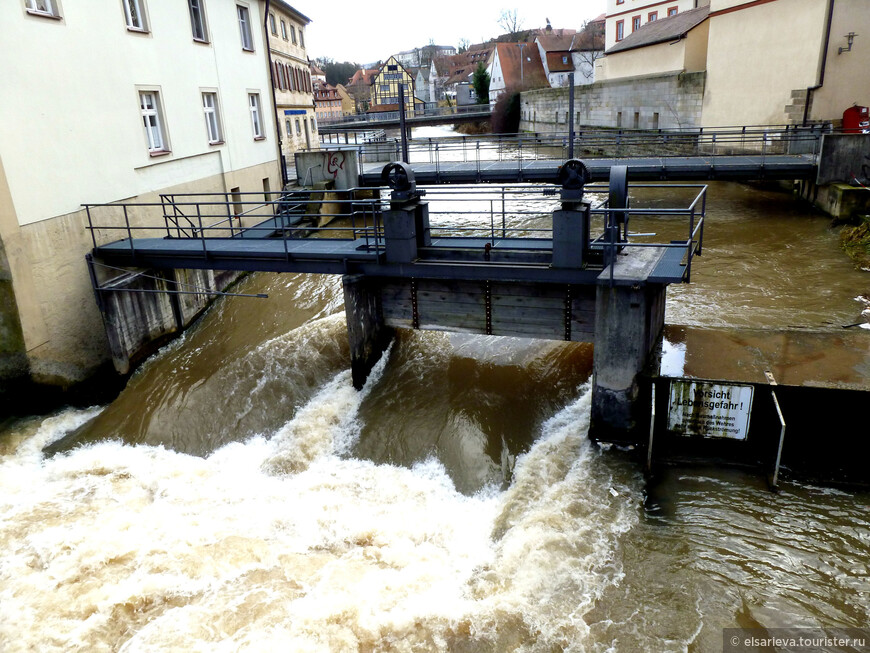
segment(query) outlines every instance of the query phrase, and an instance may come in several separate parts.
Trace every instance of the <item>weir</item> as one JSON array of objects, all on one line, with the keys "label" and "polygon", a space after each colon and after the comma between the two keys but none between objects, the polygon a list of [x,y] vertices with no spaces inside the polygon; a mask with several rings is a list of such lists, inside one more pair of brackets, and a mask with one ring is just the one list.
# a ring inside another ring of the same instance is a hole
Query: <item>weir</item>
[{"label": "weir", "polygon": [[[632,242],[629,229],[629,198],[626,167],[612,167],[608,188],[589,187],[590,172],[581,161],[571,159],[558,168],[557,184],[525,190],[550,204],[549,225],[537,230],[511,228],[503,212],[500,226],[491,212],[489,226],[474,222],[446,226],[432,223],[429,202],[406,163],[390,163],[381,172],[382,183],[389,188],[389,197],[371,197],[372,191],[349,191],[347,200],[322,199],[343,205],[348,225],[301,224],[302,212],[289,210],[301,202],[283,195],[248,210],[229,209],[241,201],[231,197],[227,205],[195,198],[173,198],[172,207],[162,206],[164,225],[108,225],[95,219],[100,210],[118,211],[118,205],[88,207],[94,239],[94,261],[105,266],[245,270],[342,274],[354,386],[359,388],[388,344],[392,328],[428,329],[594,343],[591,438],[635,443],[649,408],[640,404],[639,377],[662,333],[667,284],[689,282],[693,257],[701,252],[706,188],[701,185],[688,208],[658,209],[649,213],[679,214],[687,218],[687,238],[666,243]],[[127,238],[97,245],[97,233],[111,233],[125,230]],[[97,294],[113,291],[105,284],[94,283]],[[160,230],[163,237],[139,237]]]}]

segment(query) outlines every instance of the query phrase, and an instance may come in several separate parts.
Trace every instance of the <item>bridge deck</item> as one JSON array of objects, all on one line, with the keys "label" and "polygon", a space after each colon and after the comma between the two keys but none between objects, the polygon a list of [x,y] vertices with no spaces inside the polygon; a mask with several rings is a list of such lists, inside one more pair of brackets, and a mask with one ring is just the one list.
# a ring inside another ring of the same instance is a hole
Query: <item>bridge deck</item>
[{"label": "bridge deck", "polygon": [[[508,279],[560,283],[594,283],[597,278],[609,277],[609,270],[593,263],[582,269],[556,269],[551,266],[553,244],[551,239],[506,238],[434,237],[430,246],[420,248],[420,257],[408,265],[386,263],[382,241],[377,249],[373,239],[305,238],[301,239],[228,237],[224,238],[143,238],[125,239],[97,247],[94,252],[99,259],[110,264],[128,267],[219,269],[337,274],[357,272],[379,276],[450,278]],[[685,278],[686,268],[681,262],[686,252],[685,247],[642,248],[638,255],[650,261],[652,271],[649,280],[655,283],[681,283]]]},{"label": "bridge deck", "polygon": [[[683,181],[719,179],[725,180],[792,179],[815,177],[816,165],[811,155],[735,155],[731,156],[656,157],[582,159],[592,175],[592,182],[609,180],[610,168],[616,165],[628,165],[628,178],[632,181]],[[538,182],[556,182],[556,174],[561,162],[556,160],[516,160],[512,161],[490,161],[419,163],[410,163],[418,184],[490,182],[495,183]],[[385,163],[365,164],[359,178],[362,186],[379,186],[383,184],[380,175]]]}]

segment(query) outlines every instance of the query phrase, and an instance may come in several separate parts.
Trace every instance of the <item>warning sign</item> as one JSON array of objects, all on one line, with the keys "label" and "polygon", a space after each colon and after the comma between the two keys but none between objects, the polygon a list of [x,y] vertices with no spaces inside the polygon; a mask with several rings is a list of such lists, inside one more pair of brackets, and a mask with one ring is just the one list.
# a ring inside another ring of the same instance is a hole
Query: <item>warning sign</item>
[{"label": "warning sign", "polygon": [[668,413],[668,429],[685,436],[697,435],[709,438],[722,438],[745,440],[748,431],[754,388],[750,386],[716,384],[704,382],[683,380],[671,380]]}]

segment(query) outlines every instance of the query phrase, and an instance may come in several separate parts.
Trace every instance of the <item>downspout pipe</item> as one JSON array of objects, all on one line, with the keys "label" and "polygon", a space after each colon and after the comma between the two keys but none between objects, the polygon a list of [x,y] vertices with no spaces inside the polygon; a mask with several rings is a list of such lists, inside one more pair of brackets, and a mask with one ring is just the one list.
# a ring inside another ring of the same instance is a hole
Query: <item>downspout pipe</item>
[{"label": "downspout pipe", "polygon": [[283,153],[283,148],[281,134],[281,125],[277,115],[277,105],[275,72],[271,57],[271,46],[269,34],[269,22],[270,0],[265,0],[264,25],[263,23],[265,37],[267,62],[270,74],[273,115],[275,121],[278,155],[282,186],[282,191],[288,182],[288,178],[286,162]]},{"label": "downspout pipe", "polygon": [[807,88],[807,92],[802,127],[807,125],[812,96],[814,92],[823,86],[825,77],[827,58],[827,54],[829,47],[832,24],[832,18],[835,0],[829,0],[827,15],[825,36],[822,53],[820,70],[817,85]]}]

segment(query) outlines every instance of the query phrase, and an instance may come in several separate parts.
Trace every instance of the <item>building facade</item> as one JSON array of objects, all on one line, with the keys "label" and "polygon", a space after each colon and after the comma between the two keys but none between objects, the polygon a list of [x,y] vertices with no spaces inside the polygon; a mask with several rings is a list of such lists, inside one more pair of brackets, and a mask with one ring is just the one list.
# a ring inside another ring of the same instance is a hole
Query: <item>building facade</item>
[{"label": "building facade", "polygon": [[[251,0],[191,0],[169,3],[156,0],[13,0],[0,3],[0,22],[5,28],[0,44],[0,57],[7,71],[0,101],[0,327],[4,333],[0,362],[1,375],[64,386],[85,380],[111,358],[85,259],[92,246],[87,214],[81,204],[126,201],[159,202],[159,193],[263,191],[280,187],[281,180],[264,31],[264,3]],[[47,52],[63,53],[52,65],[51,83],[46,83],[45,62]],[[98,242],[119,239],[119,232],[95,232]],[[129,215],[132,226],[141,218]]]},{"label": "building facade", "polygon": [[709,4],[710,0],[607,0],[605,35],[605,50],[610,48],[649,22],[675,15],[684,11]]},{"label": "building facade", "polygon": [[415,81],[413,75],[394,57],[390,57],[372,78],[371,85],[371,107],[368,111],[378,113],[399,111],[399,84],[404,85],[405,112],[407,116],[413,116],[415,109]]},{"label": "building facade", "polygon": [[319,148],[313,89],[305,43],[305,29],[311,20],[282,0],[270,0],[267,25],[277,119],[280,131],[282,155],[292,160],[294,152]]},{"label": "building facade", "polygon": [[337,89],[323,81],[318,80],[314,82],[314,101],[317,119],[320,123],[339,120],[342,116],[342,100],[338,93]]},{"label": "building facade", "polygon": [[744,0],[712,0],[710,4],[709,37],[707,48],[707,83],[703,111],[703,125],[710,126],[753,124],[801,124],[804,120],[840,122],[844,111],[853,105],[870,106],[870,4],[865,0],[777,0],[761,3]]},{"label": "building facade", "polygon": [[489,70],[490,78],[489,98],[490,104],[494,104],[502,94],[508,90],[530,90],[544,88],[550,88],[537,46],[532,42],[522,43],[497,43],[495,47]]}]

